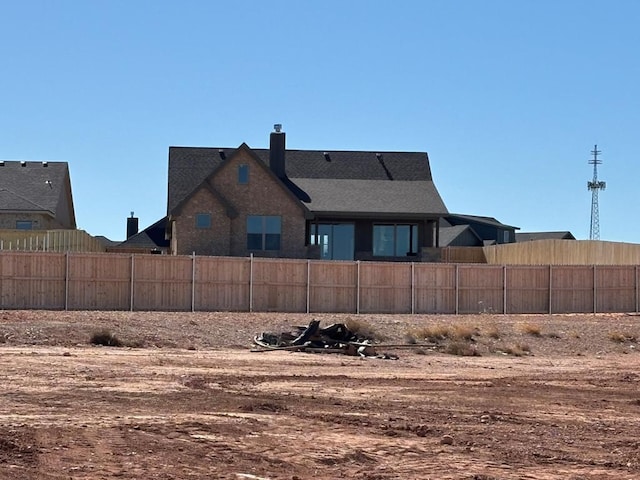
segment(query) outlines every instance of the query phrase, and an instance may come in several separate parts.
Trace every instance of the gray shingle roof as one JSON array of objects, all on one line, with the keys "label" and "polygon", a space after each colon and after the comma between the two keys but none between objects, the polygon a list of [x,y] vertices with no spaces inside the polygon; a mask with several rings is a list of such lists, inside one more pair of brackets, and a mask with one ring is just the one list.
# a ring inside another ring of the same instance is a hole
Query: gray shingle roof
[{"label": "gray shingle roof", "polygon": [[164,217],[143,230],[133,235],[124,241],[119,243],[117,247],[127,247],[148,248],[149,250],[157,248],[166,248],[169,246],[169,242],[165,237],[165,233],[167,218]]},{"label": "gray shingle roof", "polygon": [[[447,210],[433,182],[427,154],[423,152],[391,152],[286,150],[286,175],[310,198],[306,198],[301,192],[295,192],[302,201],[312,200],[304,204],[313,212],[329,212],[433,214],[446,214]],[[168,213],[170,213],[229,156],[237,149],[233,148],[169,147],[169,176]],[[261,160],[268,165],[269,149],[251,149]]]},{"label": "gray shingle roof", "polygon": [[559,239],[576,240],[572,233],[568,231],[557,231],[555,232],[528,232],[516,233],[516,242],[532,241],[536,240],[551,239]]},{"label": "gray shingle roof", "polygon": [[446,219],[450,224],[460,224],[460,222],[476,222],[501,228],[512,229],[517,229],[520,227],[517,227],[505,224],[502,223],[493,217],[482,216],[461,214],[449,214]]},{"label": "gray shingle roof", "polygon": [[312,212],[328,214],[333,213],[380,214],[402,214],[413,215],[446,214],[447,210],[432,181],[398,181],[380,180],[322,179],[292,178],[291,180],[309,195],[311,202],[306,205]]},{"label": "gray shingle roof", "polygon": [[58,207],[68,181],[68,166],[67,162],[0,161],[0,211],[45,212],[55,216]]},{"label": "gray shingle roof", "polygon": [[454,242],[457,238],[466,232],[470,232],[468,234],[478,239],[479,244],[482,240],[469,225],[457,225],[455,226],[440,227],[439,232],[439,242],[440,246],[444,247],[448,246]]}]

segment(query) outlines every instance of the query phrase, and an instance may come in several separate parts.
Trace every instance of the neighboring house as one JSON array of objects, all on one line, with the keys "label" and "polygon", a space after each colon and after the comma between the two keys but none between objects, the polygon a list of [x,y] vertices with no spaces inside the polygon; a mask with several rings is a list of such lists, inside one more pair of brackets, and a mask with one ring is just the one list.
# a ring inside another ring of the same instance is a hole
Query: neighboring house
[{"label": "neighboring house", "polygon": [[169,253],[169,242],[166,238],[166,231],[167,219],[166,217],[158,221],[141,231],[138,231],[138,218],[133,216],[133,211],[131,217],[127,218],[127,238],[124,242],[114,243],[107,246],[107,252],[128,253],[143,253],[164,254]]},{"label": "neighboring house", "polygon": [[514,243],[516,240],[516,233],[517,227],[504,224],[492,217],[469,215],[450,214],[443,217],[440,224],[441,228],[441,246],[482,246],[509,243]]},{"label": "neighboring house", "polygon": [[470,247],[483,246],[484,242],[473,229],[470,225],[459,225],[451,226],[447,225],[443,226],[446,221],[442,221],[440,229],[440,245],[443,247]]},{"label": "neighboring house", "polygon": [[76,229],[76,222],[68,166],[66,162],[0,161],[0,229],[11,230],[41,230]]},{"label": "neighboring house", "polygon": [[516,242],[523,242],[530,241],[551,239],[572,240],[576,240],[572,233],[568,231],[559,231],[557,232],[528,232],[516,233]]},{"label": "neighboring house", "polygon": [[252,149],[244,143],[236,149],[220,148],[169,147],[167,228],[171,253],[230,256],[249,256],[337,259],[342,260],[427,260],[437,257],[432,249],[438,246],[439,220],[448,212],[433,182],[427,153],[414,152],[390,152],[286,150],[284,134],[277,125],[270,137],[270,149]]}]

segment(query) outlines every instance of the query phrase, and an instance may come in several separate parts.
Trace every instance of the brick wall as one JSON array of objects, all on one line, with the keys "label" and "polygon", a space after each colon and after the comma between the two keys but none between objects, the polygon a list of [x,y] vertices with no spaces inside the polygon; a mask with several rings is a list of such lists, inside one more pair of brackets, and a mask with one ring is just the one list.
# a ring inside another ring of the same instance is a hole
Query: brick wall
[{"label": "brick wall", "polygon": [[0,215],[0,229],[16,229],[16,221],[33,221],[33,230],[39,230],[62,229],[69,228],[62,225],[52,217],[45,215],[34,213],[15,213],[10,214],[4,214]]},{"label": "brick wall", "polygon": [[[225,206],[208,190],[204,187],[189,199],[176,220],[174,230],[178,254],[189,254],[193,252],[202,255],[219,255],[246,256],[250,255],[295,258],[305,258],[308,254],[305,244],[305,221],[304,214],[297,199],[288,193],[278,180],[246,150],[240,149],[221,169],[212,180],[212,185],[235,209],[238,215],[234,218],[227,217]],[[281,249],[277,251],[251,251],[247,249],[246,219],[248,215],[280,215],[282,220],[281,241]],[[195,214],[209,212],[212,217],[212,227],[208,230],[195,228]],[[249,166],[249,182],[245,184],[238,184],[238,167],[241,163]]]}]

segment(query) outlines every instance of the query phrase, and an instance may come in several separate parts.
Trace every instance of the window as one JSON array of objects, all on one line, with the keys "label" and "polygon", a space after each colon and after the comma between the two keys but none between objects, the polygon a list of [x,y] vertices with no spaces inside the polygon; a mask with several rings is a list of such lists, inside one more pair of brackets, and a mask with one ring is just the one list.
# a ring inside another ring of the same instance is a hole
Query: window
[{"label": "window", "polygon": [[354,224],[350,223],[343,223],[341,224],[312,224],[310,227],[310,234],[309,243],[312,245],[320,245],[321,259],[346,260],[354,260]]},{"label": "window", "polygon": [[242,164],[238,165],[238,183],[241,184],[248,184],[249,180],[249,165],[247,164]]},{"label": "window", "polygon": [[195,215],[196,228],[201,229],[207,229],[211,228],[211,215],[208,213],[200,213]]},{"label": "window", "polygon": [[408,225],[374,225],[373,230],[373,256],[409,256],[416,255],[418,251],[418,226],[414,224]]},{"label": "window", "polygon": [[280,250],[281,228],[281,216],[247,216],[247,248],[250,250]]},{"label": "window", "polygon": [[33,228],[33,223],[32,221],[24,220],[17,220],[16,223],[16,229],[23,230],[32,230]]},{"label": "window", "polygon": [[509,232],[510,231],[507,230],[503,231],[503,243],[509,243],[510,241],[510,237]]}]

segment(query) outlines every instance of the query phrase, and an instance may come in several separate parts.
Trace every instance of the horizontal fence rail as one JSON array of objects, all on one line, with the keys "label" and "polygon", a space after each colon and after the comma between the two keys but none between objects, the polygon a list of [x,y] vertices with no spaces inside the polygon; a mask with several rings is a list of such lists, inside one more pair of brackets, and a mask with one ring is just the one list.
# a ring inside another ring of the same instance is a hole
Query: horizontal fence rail
[{"label": "horizontal fence rail", "polygon": [[243,311],[367,313],[465,314],[484,313],[509,314],[639,312],[639,265],[507,265],[336,261],[222,257],[168,256],[142,254],[29,252],[1,251],[0,256],[0,309],[9,309],[170,311]]}]

